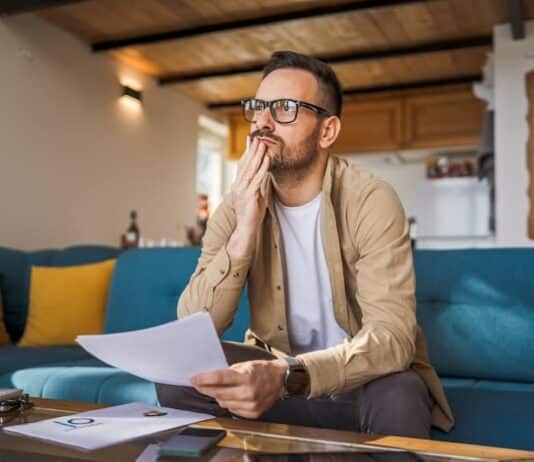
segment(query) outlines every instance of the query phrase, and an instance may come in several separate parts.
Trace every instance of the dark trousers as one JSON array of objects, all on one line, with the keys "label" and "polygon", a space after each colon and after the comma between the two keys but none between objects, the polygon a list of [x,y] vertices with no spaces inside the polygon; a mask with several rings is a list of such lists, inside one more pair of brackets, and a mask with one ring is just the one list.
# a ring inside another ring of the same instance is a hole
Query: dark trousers
[{"label": "dark trousers", "polygon": [[[334,395],[308,399],[304,397],[292,397],[277,401],[273,407],[262,415],[258,420],[269,422],[362,432],[425,438],[429,438],[431,423],[431,412],[433,403],[426,386],[420,377],[412,369],[379,378],[351,391]],[[157,384],[156,388],[160,405],[174,408],[207,413],[221,417],[231,417],[232,413],[222,408],[211,398],[198,392],[193,388]],[[229,364],[251,360],[274,359],[270,353],[257,347],[231,342],[223,342],[223,348]]]}]

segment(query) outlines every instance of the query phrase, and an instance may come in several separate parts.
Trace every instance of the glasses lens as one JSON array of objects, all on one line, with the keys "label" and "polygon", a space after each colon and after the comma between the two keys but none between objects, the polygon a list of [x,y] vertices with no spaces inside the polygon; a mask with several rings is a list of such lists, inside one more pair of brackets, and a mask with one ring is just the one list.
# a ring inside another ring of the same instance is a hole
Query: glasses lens
[{"label": "glasses lens", "polygon": [[288,123],[292,122],[296,119],[298,110],[298,106],[296,102],[288,99],[284,99],[273,102],[272,107],[273,113],[275,120],[281,123]]},{"label": "glasses lens", "polygon": [[259,114],[264,110],[265,106],[264,102],[260,100],[253,99],[243,100],[242,106],[243,108],[243,113],[245,120],[251,123],[256,121]]}]

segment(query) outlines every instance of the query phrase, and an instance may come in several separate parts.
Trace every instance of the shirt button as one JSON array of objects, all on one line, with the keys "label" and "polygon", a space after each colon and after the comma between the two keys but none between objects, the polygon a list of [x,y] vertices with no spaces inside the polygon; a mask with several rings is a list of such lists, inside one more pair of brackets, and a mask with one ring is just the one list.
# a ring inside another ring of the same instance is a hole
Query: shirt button
[{"label": "shirt button", "polygon": [[203,309],[205,311],[209,311],[207,306],[204,306]]},{"label": "shirt button", "polygon": [[235,278],[239,277],[239,272],[237,272],[233,274],[234,279]]},{"label": "shirt button", "polygon": [[283,331],[284,330],[283,326],[279,325],[278,324],[278,329],[279,331]]},{"label": "shirt button", "polygon": [[275,242],[274,247],[276,249],[278,249],[278,246]]},{"label": "shirt button", "polygon": [[281,290],[281,286],[279,285],[277,285],[276,288],[277,290]]}]

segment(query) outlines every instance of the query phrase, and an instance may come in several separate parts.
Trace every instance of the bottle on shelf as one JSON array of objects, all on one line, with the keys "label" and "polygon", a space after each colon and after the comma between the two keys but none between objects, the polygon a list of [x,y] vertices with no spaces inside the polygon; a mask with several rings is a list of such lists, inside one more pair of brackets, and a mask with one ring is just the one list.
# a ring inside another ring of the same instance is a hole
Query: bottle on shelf
[{"label": "bottle on shelf", "polygon": [[126,249],[130,248],[134,248],[139,246],[140,232],[139,228],[137,224],[137,213],[135,209],[130,212],[130,224],[127,230],[126,234],[122,234],[122,248]]}]

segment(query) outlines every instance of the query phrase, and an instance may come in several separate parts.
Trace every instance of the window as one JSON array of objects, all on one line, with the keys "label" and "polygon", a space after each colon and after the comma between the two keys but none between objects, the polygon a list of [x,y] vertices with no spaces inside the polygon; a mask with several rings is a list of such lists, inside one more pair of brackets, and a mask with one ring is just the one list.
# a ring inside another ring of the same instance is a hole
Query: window
[{"label": "window", "polygon": [[237,169],[237,161],[229,161],[225,159],[227,144],[228,129],[226,125],[208,117],[201,115],[199,118],[199,131],[197,161],[197,167],[196,186],[197,194],[204,194],[208,196],[208,202],[210,215],[220,203],[222,201],[223,195],[229,191]]}]

